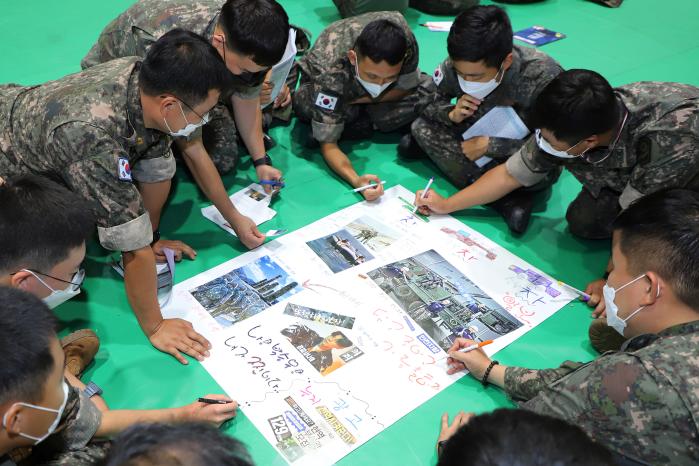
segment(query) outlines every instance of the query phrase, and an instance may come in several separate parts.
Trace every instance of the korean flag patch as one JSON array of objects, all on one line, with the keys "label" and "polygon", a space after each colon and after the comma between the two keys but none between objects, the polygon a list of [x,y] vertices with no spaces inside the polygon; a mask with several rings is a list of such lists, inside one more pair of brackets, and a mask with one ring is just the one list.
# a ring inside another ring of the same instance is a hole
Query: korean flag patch
[{"label": "korean flag patch", "polygon": [[131,170],[129,162],[127,158],[121,157],[118,160],[118,177],[120,181],[126,181],[131,182],[132,180]]},{"label": "korean flag patch", "polygon": [[328,110],[334,110],[336,107],[338,99],[337,97],[327,95],[319,92],[317,97],[315,101],[315,105],[321,108]]},{"label": "korean flag patch", "polygon": [[441,69],[441,65],[435,69],[435,70],[432,77],[435,84],[435,85],[439,86],[442,81],[444,77],[444,75]]}]

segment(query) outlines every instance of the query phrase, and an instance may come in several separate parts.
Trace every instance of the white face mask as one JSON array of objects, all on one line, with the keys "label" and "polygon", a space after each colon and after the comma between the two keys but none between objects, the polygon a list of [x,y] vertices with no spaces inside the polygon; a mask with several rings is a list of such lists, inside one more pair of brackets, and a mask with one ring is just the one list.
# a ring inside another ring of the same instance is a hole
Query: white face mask
[{"label": "white face mask", "polygon": [[357,63],[355,63],[356,78],[368,93],[374,98],[378,97],[381,94],[391,85],[393,84],[393,80],[382,85],[377,84],[368,82],[364,80],[360,77]]},{"label": "white face mask", "polygon": [[499,86],[502,80],[498,81],[497,80],[498,75],[500,75],[503,69],[502,64],[495,77],[489,81],[485,82],[468,81],[457,74],[457,77],[461,90],[465,93],[480,100],[485,98]]},{"label": "white face mask", "polygon": [[581,141],[570,147],[565,151],[555,149],[542,137],[540,129],[535,129],[535,137],[538,147],[545,152],[551,155],[561,158],[571,158],[580,157],[586,153],[587,149],[582,153],[578,155],[572,155],[567,152],[572,149],[583,141]]},{"label": "white face mask", "polygon": [[[614,301],[617,292],[641,279],[645,277],[645,274],[636,278],[622,286],[616,289],[606,284],[603,286],[603,294],[607,316],[607,324],[624,337],[624,330],[627,325],[627,321],[643,309],[646,306],[641,306],[624,319],[620,318],[618,315],[618,307]],[[657,297],[660,295],[660,290],[658,286]]]},{"label": "white face mask", "polygon": [[47,297],[43,298],[44,303],[50,308],[53,309],[63,303],[81,293],[80,285],[85,277],[85,271],[82,269],[75,274],[66,288],[62,290],[56,290],[50,286],[33,271],[26,269],[22,269],[22,270],[31,274],[42,284],[52,292]]},{"label": "white face mask", "polygon": [[163,119],[168,130],[168,135],[175,137],[188,137],[196,130],[204,125],[209,122],[209,112],[204,114],[201,121],[197,124],[189,123],[183,110],[181,103],[178,102],[179,107],[182,115],[187,125],[183,128],[176,132],[173,132],[164,116]]},{"label": "white face mask", "polygon": [[[34,441],[34,445],[41,443],[55,431],[59,424],[67,403],[69,390],[68,386],[64,380],[62,385],[64,396],[61,406],[57,409],[48,408],[23,402],[14,403],[12,406],[17,405],[21,405],[29,408],[47,412],[52,412],[57,414],[53,422],[49,427],[46,433],[40,437],[33,436],[20,432],[17,434],[20,436]],[[3,423],[2,421],[3,428],[6,428],[6,420],[7,412],[3,417]]]}]

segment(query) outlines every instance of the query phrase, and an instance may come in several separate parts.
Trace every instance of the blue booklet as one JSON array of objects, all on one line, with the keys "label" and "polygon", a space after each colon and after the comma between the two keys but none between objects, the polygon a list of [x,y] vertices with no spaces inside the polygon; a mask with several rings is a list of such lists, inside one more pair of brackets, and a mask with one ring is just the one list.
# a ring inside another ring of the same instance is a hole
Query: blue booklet
[{"label": "blue booklet", "polygon": [[514,33],[514,38],[534,46],[539,46],[565,38],[565,34],[553,31],[540,26],[535,26],[518,31]]}]

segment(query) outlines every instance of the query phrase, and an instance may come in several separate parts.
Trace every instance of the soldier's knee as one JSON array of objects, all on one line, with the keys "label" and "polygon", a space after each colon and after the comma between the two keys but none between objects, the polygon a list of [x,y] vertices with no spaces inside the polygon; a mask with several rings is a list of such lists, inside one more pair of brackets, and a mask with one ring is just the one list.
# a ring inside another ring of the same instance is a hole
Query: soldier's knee
[{"label": "soldier's knee", "polygon": [[570,205],[566,213],[566,219],[571,233],[579,237],[586,239],[606,239],[611,237],[612,231],[612,224],[620,209],[618,202],[618,196],[604,189],[597,198],[593,197],[587,189],[583,189],[573,202]]}]

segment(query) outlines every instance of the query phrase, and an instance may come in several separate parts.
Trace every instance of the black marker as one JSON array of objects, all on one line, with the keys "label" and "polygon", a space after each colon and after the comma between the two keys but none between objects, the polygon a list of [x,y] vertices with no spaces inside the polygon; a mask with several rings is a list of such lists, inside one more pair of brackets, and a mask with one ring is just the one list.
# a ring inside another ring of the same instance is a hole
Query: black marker
[{"label": "black marker", "polygon": [[202,403],[211,404],[227,404],[232,403],[232,401],[226,400],[219,400],[207,398],[198,398],[198,401]]}]

